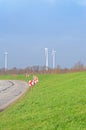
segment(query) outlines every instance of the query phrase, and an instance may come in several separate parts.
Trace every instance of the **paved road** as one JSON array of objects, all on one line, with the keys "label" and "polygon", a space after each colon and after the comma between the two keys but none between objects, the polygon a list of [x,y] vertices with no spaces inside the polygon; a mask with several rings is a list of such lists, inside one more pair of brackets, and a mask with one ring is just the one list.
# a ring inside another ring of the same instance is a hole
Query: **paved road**
[{"label": "paved road", "polygon": [[2,111],[7,107],[13,102],[16,100],[25,93],[28,88],[28,84],[27,83],[23,81],[19,81],[18,79],[18,81],[14,80],[0,80],[0,111]]}]

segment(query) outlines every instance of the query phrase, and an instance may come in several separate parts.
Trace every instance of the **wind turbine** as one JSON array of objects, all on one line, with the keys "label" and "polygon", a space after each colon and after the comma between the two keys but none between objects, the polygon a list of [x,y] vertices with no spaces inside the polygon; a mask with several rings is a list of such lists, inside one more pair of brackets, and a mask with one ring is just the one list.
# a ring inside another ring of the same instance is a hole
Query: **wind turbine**
[{"label": "wind turbine", "polygon": [[55,68],[56,62],[55,64],[56,58],[55,59],[56,54],[56,51],[54,50],[52,50],[53,62],[53,69],[55,69]]},{"label": "wind turbine", "polygon": [[3,53],[5,54],[5,72],[7,70],[8,58],[8,52]]},{"label": "wind turbine", "polygon": [[48,69],[48,48],[45,48],[45,52],[46,64],[46,72]]}]

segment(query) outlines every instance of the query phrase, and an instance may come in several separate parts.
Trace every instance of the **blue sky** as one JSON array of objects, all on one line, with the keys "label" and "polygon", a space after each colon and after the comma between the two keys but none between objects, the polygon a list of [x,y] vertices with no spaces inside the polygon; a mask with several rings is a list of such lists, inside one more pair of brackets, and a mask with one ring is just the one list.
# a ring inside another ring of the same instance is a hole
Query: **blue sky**
[{"label": "blue sky", "polygon": [[44,48],[48,46],[49,52],[49,66],[52,67],[52,54],[51,56],[52,49],[56,49],[56,64],[61,66],[62,68],[71,67],[77,62],[80,61],[85,65],[86,65],[86,0],[0,0],[0,68],[4,67],[4,52],[8,50],[8,68],[18,67],[19,68],[23,68],[29,66],[40,65],[44,66],[45,64],[45,55]]}]

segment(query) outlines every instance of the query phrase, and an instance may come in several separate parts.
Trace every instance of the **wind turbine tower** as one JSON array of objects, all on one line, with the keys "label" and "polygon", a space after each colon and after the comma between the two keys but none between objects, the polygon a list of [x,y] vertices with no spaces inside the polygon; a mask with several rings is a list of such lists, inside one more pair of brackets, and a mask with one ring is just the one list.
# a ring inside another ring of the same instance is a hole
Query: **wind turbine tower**
[{"label": "wind turbine tower", "polygon": [[45,52],[46,64],[46,72],[48,69],[48,48],[45,48]]},{"label": "wind turbine tower", "polygon": [[52,50],[53,62],[53,69],[55,69],[56,63],[55,64],[56,60],[56,51],[54,50]]},{"label": "wind turbine tower", "polygon": [[3,53],[5,54],[5,72],[7,70],[8,58],[8,52]]}]

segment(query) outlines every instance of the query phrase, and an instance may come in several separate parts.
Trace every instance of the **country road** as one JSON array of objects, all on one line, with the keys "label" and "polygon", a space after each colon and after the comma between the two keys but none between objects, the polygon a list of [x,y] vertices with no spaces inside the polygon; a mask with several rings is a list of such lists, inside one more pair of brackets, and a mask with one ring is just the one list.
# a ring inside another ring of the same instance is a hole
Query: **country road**
[{"label": "country road", "polygon": [[0,80],[0,111],[2,111],[6,108],[12,103],[16,100],[26,92],[29,86],[28,86],[27,82],[16,80]]}]

